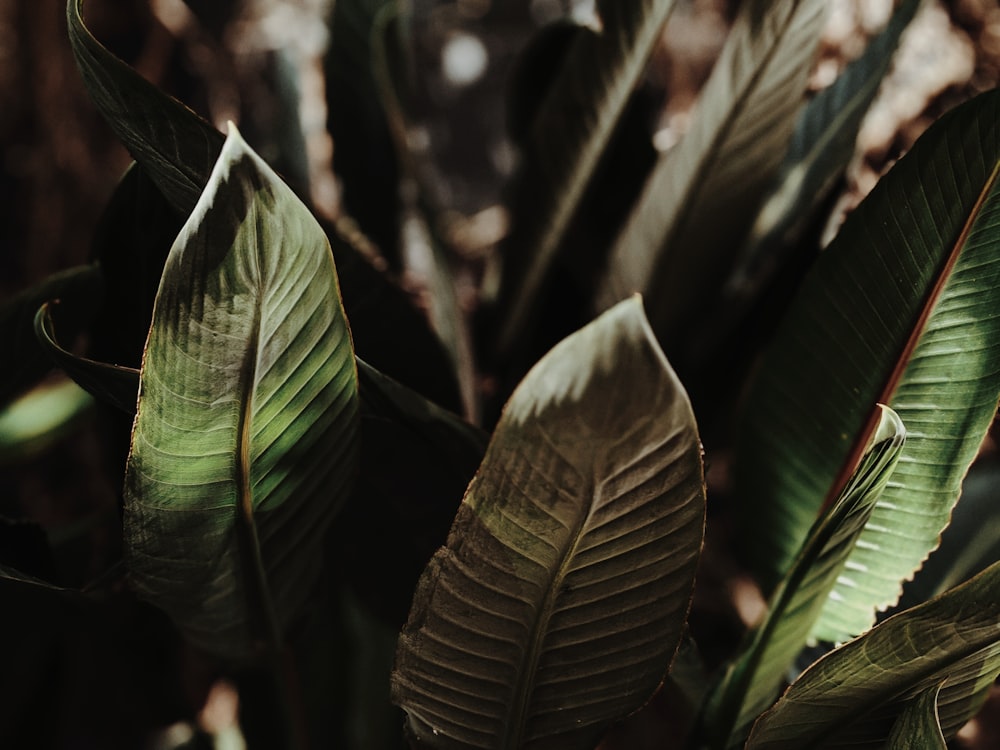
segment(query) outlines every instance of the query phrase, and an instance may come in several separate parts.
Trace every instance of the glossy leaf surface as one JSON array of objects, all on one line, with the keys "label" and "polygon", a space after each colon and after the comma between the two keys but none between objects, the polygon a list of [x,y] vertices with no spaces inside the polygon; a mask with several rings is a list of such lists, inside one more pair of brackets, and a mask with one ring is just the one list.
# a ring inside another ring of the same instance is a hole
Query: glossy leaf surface
[{"label": "glossy leaf surface", "polygon": [[418,585],[409,619],[400,637],[393,680],[393,699],[407,711],[409,731],[427,746],[441,748],[590,748],[609,724],[641,706],[661,682],[681,638],[703,535],[704,489],[698,436],[687,396],[656,343],[637,298],[632,297],[560,343],[529,372],[507,404],[478,473],[468,489],[445,546],[434,555]]},{"label": "glossy leaf surface", "polygon": [[824,656],[799,677],[770,711],[757,720],[747,745],[748,750],[769,750],[809,748],[883,748],[895,720],[912,696],[945,681],[938,698],[941,726],[946,737],[955,733],[978,709],[1000,670],[1000,562],[971,580],[924,605],[893,616],[864,635]]},{"label": "glossy leaf surface", "polygon": [[209,650],[234,658],[250,656],[259,642],[276,643],[306,600],[320,568],[323,535],[346,496],[356,466],[357,380],[348,326],[339,299],[336,273],[325,235],[296,197],[246,145],[233,127],[208,186],[169,255],[156,302],[142,369],[140,393],[125,481],[125,538],[130,577],[138,593],[167,611],[192,639]]},{"label": "glossy leaf surface", "polygon": [[851,473],[870,432],[876,403],[888,403],[907,425],[908,437],[900,462],[850,560],[852,575],[837,586],[837,620],[825,618],[817,637],[838,641],[864,631],[873,622],[875,609],[895,603],[903,580],[909,577],[938,542],[968,468],[995,413],[1000,385],[1000,319],[1000,191],[995,183],[1000,161],[1000,92],[987,93],[961,106],[939,119],[850,216],[835,242],[819,257],[773,339],[748,393],[738,433],[734,477],[752,546],[748,551],[766,588],[775,585],[819,511]]}]

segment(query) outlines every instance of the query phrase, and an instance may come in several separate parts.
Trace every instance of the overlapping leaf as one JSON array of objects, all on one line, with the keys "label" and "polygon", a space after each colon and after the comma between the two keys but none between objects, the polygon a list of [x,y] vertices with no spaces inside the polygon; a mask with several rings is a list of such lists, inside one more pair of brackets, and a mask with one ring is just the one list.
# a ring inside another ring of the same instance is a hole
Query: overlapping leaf
[{"label": "overlapping leaf", "polygon": [[766,617],[753,633],[741,655],[730,668],[710,703],[705,724],[719,748],[731,747],[743,740],[753,720],[773,702],[789,668],[803,647],[824,604],[896,465],[904,440],[905,430],[897,415],[886,407],[880,407],[880,423],[861,463],[835,504],[815,525],[789,573],[775,592]]},{"label": "overlapping leaf", "polygon": [[703,533],[704,491],[698,437],[687,397],[654,340],[637,298],[623,302],[555,347],[524,379],[508,403],[479,470],[459,510],[446,546],[436,553],[419,582],[409,620],[400,637],[393,681],[393,699],[407,711],[409,730],[430,748],[591,748],[607,725],[639,707],[659,685],[681,638]]},{"label": "overlapping leaf", "polygon": [[752,544],[748,550],[766,587],[772,586],[787,566],[823,504],[838,492],[868,436],[875,402],[889,403],[907,426],[908,438],[900,462],[848,564],[850,572],[842,578],[814,636],[839,642],[865,630],[874,621],[874,610],[897,601],[901,581],[909,577],[936,544],[959,492],[960,483],[995,413],[1000,384],[1000,319],[995,314],[1000,297],[1000,194],[995,181],[1000,164],[1000,93],[993,91],[961,106],[938,121],[851,215],[834,243],[822,254],[790,308],[749,390],[739,432],[734,477]]},{"label": "overlapping leaf", "polygon": [[536,191],[541,203],[532,206],[532,216],[519,216],[508,245],[508,253],[500,350],[509,350],[530,318],[538,296],[574,213],[578,208],[619,119],[674,5],[676,0],[598,0],[597,8],[601,21],[600,34],[577,34],[536,117],[528,150],[523,161],[523,183]]},{"label": "overlapping leaf", "polygon": [[863,636],[826,655],[802,674],[771,710],[757,720],[747,744],[747,750],[797,750],[801,748],[883,748],[897,716],[913,696],[944,682],[937,701],[943,735],[952,736],[978,709],[1000,671],[1000,562],[971,580],[924,605],[893,616]]},{"label": "overlapping leaf", "polygon": [[278,641],[309,595],[320,567],[322,536],[347,493],[356,464],[357,381],[349,330],[339,299],[336,274],[325,235],[296,197],[247,146],[233,127],[208,186],[169,255],[157,299],[141,375],[141,388],[125,482],[125,537],[131,581],[140,594],[167,611],[196,643],[234,658],[251,655],[257,643]]},{"label": "overlapping leaf", "polygon": [[885,746],[885,750],[910,750],[915,747],[924,750],[946,750],[946,742],[941,729],[937,711],[937,702],[942,685],[933,685],[915,696],[895,721],[890,737]]},{"label": "overlapping leaf", "polygon": [[698,101],[692,128],[679,144],[661,157],[613,250],[607,274],[598,293],[597,306],[603,308],[637,290],[645,293],[652,323],[662,341],[671,340],[675,328],[684,316],[699,316],[695,302],[718,285],[753,218],[761,198],[779,168],[804,99],[805,83],[822,29],[826,4],[820,0],[756,0],[743,4],[721,56]]}]

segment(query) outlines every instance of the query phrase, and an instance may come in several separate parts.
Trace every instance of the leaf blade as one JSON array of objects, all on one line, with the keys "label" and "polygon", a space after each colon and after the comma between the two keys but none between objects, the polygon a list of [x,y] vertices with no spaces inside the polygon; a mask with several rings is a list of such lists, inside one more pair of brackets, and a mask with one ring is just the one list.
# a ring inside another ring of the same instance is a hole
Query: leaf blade
[{"label": "leaf blade", "polygon": [[[679,642],[701,542],[705,503],[699,447],[689,404],[646,324],[638,299],[628,300],[560,344],[532,370],[512,397],[456,519],[447,545],[434,556],[419,584],[408,624],[400,638],[393,681],[394,699],[408,711],[411,731],[434,747],[583,747],[597,740],[605,725],[637,708],[655,690]],[[638,376],[645,399],[614,389],[612,383],[629,372]],[[443,693],[459,705],[451,712],[432,697]]]},{"label": "leaf blade", "polygon": [[357,380],[349,331],[339,298],[336,276],[325,235],[292,193],[232,129],[206,190],[168,257],[156,303],[141,374],[140,394],[126,474],[125,528],[130,578],[140,594],[167,611],[196,642],[213,651],[237,658],[249,655],[258,639],[275,640],[295,617],[315,579],[322,538],[349,487],[354,459],[357,413]]}]

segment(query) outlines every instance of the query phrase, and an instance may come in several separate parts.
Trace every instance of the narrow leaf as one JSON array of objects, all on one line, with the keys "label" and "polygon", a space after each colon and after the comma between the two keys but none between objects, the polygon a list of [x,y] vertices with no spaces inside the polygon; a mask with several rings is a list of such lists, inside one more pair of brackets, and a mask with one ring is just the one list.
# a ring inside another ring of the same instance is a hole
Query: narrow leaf
[{"label": "narrow leaf", "polygon": [[720,286],[740,243],[752,222],[762,196],[780,166],[804,98],[805,85],[823,26],[827,3],[817,0],[752,0],[743,4],[718,61],[698,101],[692,127],[679,144],[662,156],[646,184],[644,191],[612,250],[608,272],[597,295],[597,307],[604,308],[634,291],[643,291],[648,301],[651,322],[661,341],[673,340],[678,325],[685,318],[701,315],[696,302]]},{"label": "narrow leaf", "polygon": [[125,481],[125,537],[131,582],[139,593],[168,612],[194,642],[233,659],[252,656],[261,640],[275,646],[310,594],[320,566],[323,535],[348,492],[354,469],[357,419],[357,380],[349,331],[339,298],[336,273],[325,235],[302,204],[232,129],[208,186],[169,255],[156,303],[141,374],[141,387]]},{"label": "narrow leaf", "polygon": [[560,343],[529,372],[507,404],[481,466],[461,505],[446,546],[436,553],[419,582],[409,620],[400,637],[393,680],[393,699],[407,711],[409,731],[422,743],[435,748],[592,748],[608,725],[641,706],[660,684],[682,636],[703,534],[704,490],[698,435],[687,396],[656,343],[637,298],[632,297]]},{"label": "narrow leaf", "polygon": [[850,573],[836,588],[837,605],[825,613],[817,637],[839,641],[868,629],[876,611],[897,601],[901,587],[936,545],[959,493],[961,481],[993,419],[1000,386],[1000,320],[994,312],[1000,307],[1000,192],[995,181],[1000,161],[1000,92],[993,91],[958,107],[934,125],[849,217],[837,239],[817,260],[765,354],[746,398],[737,440],[733,479],[753,547],[749,551],[766,588],[772,586],[786,568],[821,507],[839,492],[869,436],[875,403],[888,403],[906,424],[909,435],[900,463],[848,562]]},{"label": "narrow leaf", "polygon": [[632,91],[636,86],[667,19],[675,5],[675,0],[598,0],[597,9],[602,23],[599,34],[577,34],[536,116],[531,138],[522,160],[522,180],[542,202],[531,205],[532,216],[518,216],[507,246],[508,261],[502,299],[504,316],[499,345],[501,353],[510,349],[530,318],[544,282],[569,225],[582,200]]},{"label": "narrow leaf", "polygon": [[724,748],[742,742],[753,720],[774,701],[790,667],[807,641],[810,631],[867,521],[895,466],[904,442],[905,431],[897,415],[886,407],[880,407],[880,424],[861,463],[836,503],[815,525],[790,571],[774,594],[765,619],[754,631],[741,655],[731,667],[712,699],[705,724],[716,738],[716,747]]},{"label": "narrow leaf", "polygon": [[937,710],[937,700],[943,685],[939,684],[928,688],[920,693],[911,700],[895,722],[885,750],[910,750],[915,747],[924,750],[946,750],[946,742],[942,732]]},{"label": "narrow leaf", "polygon": [[75,383],[65,378],[53,383],[47,382],[33,389],[0,409],[0,466],[13,464],[43,451],[71,433],[93,409],[94,400]]},{"label": "narrow leaf", "polygon": [[900,38],[921,5],[922,0],[905,0],[896,9],[885,29],[870,41],[863,54],[849,64],[835,82],[818,93],[801,112],[779,175],[776,189],[771,193],[758,214],[731,280],[731,288],[738,289],[758,282],[762,267],[779,262],[778,256],[825,200],[836,181],[842,175],[854,153],[858,132],[888,70]]},{"label": "narrow leaf", "polygon": [[945,681],[937,699],[944,736],[952,736],[978,709],[1000,670],[1000,562],[971,580],[928,603],[889,618],[868,633],[835,650],[813,664],[755,724],[747,745],[747,750],[769,750],[811,748],[882,748],[891,732],[892,724],[911,697]]}]

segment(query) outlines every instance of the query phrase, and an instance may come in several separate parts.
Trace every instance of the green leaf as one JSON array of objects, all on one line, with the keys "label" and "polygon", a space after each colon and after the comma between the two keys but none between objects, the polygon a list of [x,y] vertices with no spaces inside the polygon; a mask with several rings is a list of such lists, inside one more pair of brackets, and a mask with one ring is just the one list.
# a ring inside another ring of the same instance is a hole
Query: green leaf
[{"label": "green leaf", "polygon": [[746,750],[798,750],[802,748],[882,748],[899,713],[913,696],[945,681],[937,702],[944,736],[953,735],[978,709],[1000,670],[1000,562],[976,577],[928,603],[889,618],[868,633],[835,650],[813,664],[755,724]]},{"label": "green leaf", "polygon": [[824,24],[826,3],[819,0],[752,0],[743,4],[721,55],[697,103],[692,127],[678,145],[661,156],[612,251],[608,271],[597,294],[597,306],[604,308],[636,290],[645,293],[652,325],[661,341],[675,342],[679,324],[703,314],[696,303],[707,294],[718,289],[771,181],[779,169],[804,98],[806,82]]},{"label": "green leaf", "polygon": [[863,54],[849,64],[835,82],[818,93],[800,113],[775,189],[761,207],[733,275],[732,285],[737,288],[757,283],[762,265],[772,265],[778,262],[777,254],[794,239],[824,201],[854,154],[858,132],[891,62],[900,38],[921,5],[922,0],[905,0],[897,8],[885,29],[870,41]]},{"label": "green leaf", "polygon": [[92,411],[93,399],[76,384],[69,380],[62,380],[51,383],[44,383],[0,409],[0,465],[7,465],[39,453],[69,434]]},{"label": "green leaf", "polygon": [[906,432],[898,417],[891,409],[880,407],[880,423],[861,463],[833,507],[817,521],[791,569],[774,594],[764,621],[754,630],[740,656],[732,665],[710,702],[705,723],[720,748],[730,747],[744,739],[753,720],[774,701],[788,670],[807,641],[810,631],[867,521],[897,462]]},{"label": "green leaf", "polygon": [[1000,162],[1000,94],[994,90],[957,108],[936,122],[850,216],[839,235],[811,270],[773,339],[748,390],[738,430],[734,464],[734,490],[740,498],[750,555],[765,587],[771,587],[786,568],[821,507],[839,492],[867,441],[877,403],[889,403],[908,427],[908,439],[899,464],[848,564],[850,572],[834,591],[839,601],[818,636],[838,641],[864,631],[874,620],[874,611],[897,601],[902,580],[909,578],[937,543],[959,493],[961,480],[982,442],[996,409],[1000,383],[1000,323],[1000,233],[997,229],[1000,192],[995,181]]},{"label": "green leaf", "polygon": [[[130,153],[144,168],[173,206],[183,215],[189,214],[199,199],[222,147],[223,136],[212,126],[178,101],[170,97],[112,54],[93,37],[82,18],[82,0],[67,0],[67,15],[69,37],[77,64],[92,101]],[[166,151],[162,144],[170,144]]]},{"label": "green leaf", "polygon": [[78,386],[98,400],[113,405],[126,414],[134,414],[137,395],[139,390],[139,373],[137,369],[103,363],[67,351],[57,340],[53,315],[53,303],[46,303],[38,310],[35,320],[35,332],[46,354],[72,378]]},{"label": "green leaf", "polygon": [[608,725],[641,706],[660,684],[682,636],[703,535],[704,489],[698,434],[686,394],[657,345],[636,297],[622,303],[556,346],[527,375],[508,402],[480,468],[458,512],[446,546],[435,554],[418,584],[408,622],[399,639],[392,698],[407,711],[409,732],[433,748],[591,748]]},{"label": "green leaf", "polygon": [[232,129],[209,184],[169,255],[158,294],[141,374],[141,387],[125,483],[125,537],[131,582],[142,596],[166,610],[194,642],[216,653],[235,658],[251,656],[261,640],[275,648],[308,597],[320,569],[322,537],[347,494],[355,466],[357,415],[357,380],[348,326],[339,299],[336,274],[325,235],[304,207]]},{"label": "green leaf", "polygon": [[913,698],[894,723],[892,731],[884,750],[910,750],[915,747],[924,750],[946,750],[946,742],[941,729],[937,711],[937,700],[943,684],[937,684],[926,689]]},{"label": "green leaf", "polygon": [[0,404],[6,404],[42,379],[51,368],[51,362],[39,344],[32,329],[32,322],[39,307],[48,300],[61,299],[75,314],[65,321],[70,336],[75,339],[93,317],[95,306],[89,302],[99,297],[104,286],[100,270],[92,265],[85,265],[57,273],[4,301],[0,308],[0,341],[4,341],[7,363],[0,374]]},{"label": "green leaf", "polygon": [[539,196],[529,216],[518,216],[509,242],[501,304],[503,317],[499,343],[500,352],[511,350],[532,315],[537,299],[567,229],[584,196],[617,123],[675,4],[674,0],[598,0],[597,8],[601,21],[600,34],[577,34],[535,118],[532,136],[522,159],[522,183]]}]

